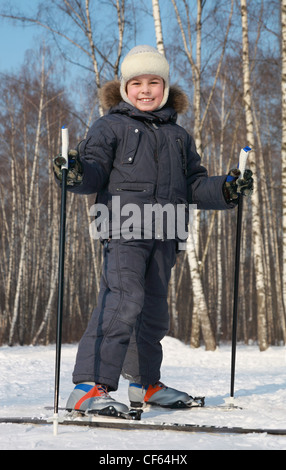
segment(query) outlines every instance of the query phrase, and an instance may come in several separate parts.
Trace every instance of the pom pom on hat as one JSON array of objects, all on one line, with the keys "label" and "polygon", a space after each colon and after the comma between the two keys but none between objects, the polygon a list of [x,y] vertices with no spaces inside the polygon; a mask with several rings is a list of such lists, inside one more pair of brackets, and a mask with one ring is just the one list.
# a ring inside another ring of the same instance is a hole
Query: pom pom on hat
[{"label": "pom pom on hat", "polygon": [[160,76],[164,81],[165,85],[163,99],[158,109],[160,109],[167,103],[169,92],[169,65],[165,57],[154,48],[147,45],[140,45],[142,46],[137,46],[130,50],[123,60],[121,67],[121,81],[120,92],[123,100],[128,103],[132,104],[127,95],[126,90],[127,82],[136,76],[148,74]]}]

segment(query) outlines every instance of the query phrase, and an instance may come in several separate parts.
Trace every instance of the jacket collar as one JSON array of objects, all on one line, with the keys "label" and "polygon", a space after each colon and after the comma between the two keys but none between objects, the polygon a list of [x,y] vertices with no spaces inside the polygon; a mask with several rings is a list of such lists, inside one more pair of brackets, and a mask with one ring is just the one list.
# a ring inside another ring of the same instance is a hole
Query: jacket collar
[{"label": "jacket collar", "polygon": [[135,107],[123,101],[122,100],[119,104],[113,107],[109,110],[109,114],[114,114],[118,113],[126,115],[139,120],[153,122],[161,122],[161,123],[170,121],[172,122],[176,122],[177,116],[177,112],[171,107],[166,106],[159,110],[151,112],[144,112],[139,110]]}]

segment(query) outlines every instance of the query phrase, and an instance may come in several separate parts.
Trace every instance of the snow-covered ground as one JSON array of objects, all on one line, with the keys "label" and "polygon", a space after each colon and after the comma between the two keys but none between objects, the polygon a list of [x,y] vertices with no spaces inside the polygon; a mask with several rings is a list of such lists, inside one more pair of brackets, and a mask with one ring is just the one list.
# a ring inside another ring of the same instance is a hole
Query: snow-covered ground
[{"label": "snow-covered ground", "polygon": [[[0,424],[0,450],[30,450],[99,450],[104,451],[119,450],[123,451],[136,450],[160,451],[181,450],[286,450],[286,436],[279,436],[264,434],[233,435],[229,434],[186,433],[170,431],[128,431],[68,426],[60,426],[58,436],[53,436],[52,426],[42,426],[7,424]],[[224,426],[235,426],[253,428],[260,427],[286,429],[286,350],[282,347],[272,347],[262,354],[256,346],[237,345],[235,389],[235,404],[243,408],[230,411],[219,409],[172,410],[160,412],[153,410],[145,411],[142,417],[155,422],[162,421]],[[53,406],[54,382],[55,346],[39,347],[0,347],[0,372],[1,376],[0,399],[0,417],[9,416],[49,416],[53,413],[44,408],[48,405]],[[222,346],[214,352],[207,352],[202,348],[195,350],[170,337],[166,337],[163,342],[164,352],[164,360],[162,370],[162,381],[171,386],[187,391],[194,396],[206,395],[206,405],[223,405],[229,396],[231,346]],[[60,394],[60,406],[64,406],[67,398],[72,389],[71,376],[77,349],[77,345],[64,345],[62,350]],[[127,381],[122,379],[119,389],[112,396],[128,404],[127,395]]]}]

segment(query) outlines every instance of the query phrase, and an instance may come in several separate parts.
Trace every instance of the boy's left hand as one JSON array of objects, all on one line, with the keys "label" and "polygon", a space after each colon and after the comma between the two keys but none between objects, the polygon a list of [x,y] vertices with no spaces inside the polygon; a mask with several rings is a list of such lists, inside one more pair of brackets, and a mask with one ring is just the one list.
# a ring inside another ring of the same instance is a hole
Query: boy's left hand
[{"label": "boy's left hand", "polygon": [[252,177],[253,173],[250,169],[245,170],[243,178],[239,180],[240,173],[239,169],[233,169],[227,174],[233,178],[230,182],[226,180],[223,186],[223,190],[224,196],[227,202],[237,202],[239,194],[246,196],[250,196],[253,191],[253,179]]}]

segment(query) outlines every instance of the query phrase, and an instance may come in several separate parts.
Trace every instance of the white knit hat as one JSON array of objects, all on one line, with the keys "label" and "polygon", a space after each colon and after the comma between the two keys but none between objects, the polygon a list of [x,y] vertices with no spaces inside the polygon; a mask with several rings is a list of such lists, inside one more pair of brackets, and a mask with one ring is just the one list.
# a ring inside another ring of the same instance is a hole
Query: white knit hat
[{"label": "white knit hat", "polygon": [[165,57],[154,48],[147,45],[140,45],[142,46],[137,46],[130,50],[124,59],[121,66],[121,82],[120,91],[122,99],[126,102],[132,105],[132,103],[127,96],[126,89],[127,82],[134,77],[146,74],[157,75],[163,78],[165,85],[163,99],[160,105],[157,109],[161,109],[166,104],[169,93],[169,65]]}]

